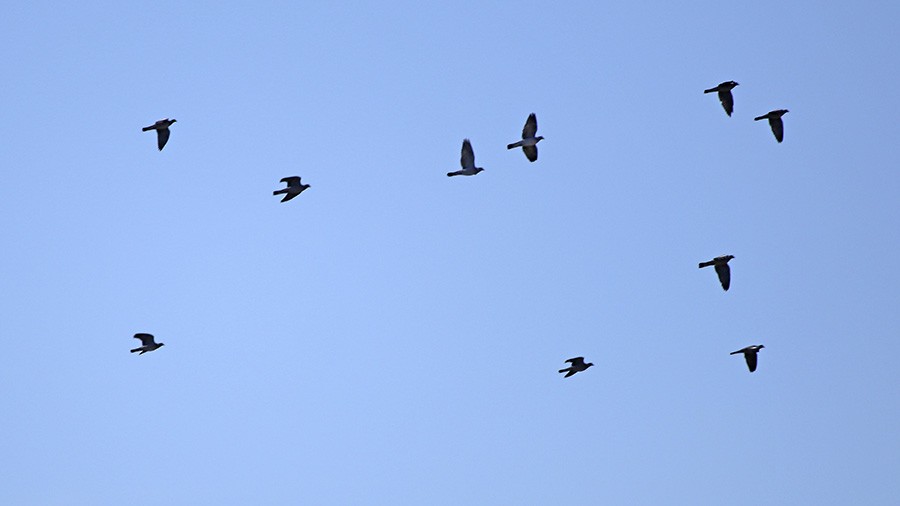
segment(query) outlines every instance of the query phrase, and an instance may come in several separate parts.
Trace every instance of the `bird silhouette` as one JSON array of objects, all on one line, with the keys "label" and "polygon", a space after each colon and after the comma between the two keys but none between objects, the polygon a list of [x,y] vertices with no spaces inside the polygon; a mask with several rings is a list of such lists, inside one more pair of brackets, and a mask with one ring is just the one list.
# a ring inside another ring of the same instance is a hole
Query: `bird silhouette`
[{"label": "bird silhouette", "polygon": [[704,90],[704,93],[708,93],[717,92],[720,101],[727,115],[730,117],[733,111],[734,102],[731,90],[740,84],[734,81],[729,81],[718,84],[716,87]]},{"label": "bird silhouette", "polygon": [[726,255],[717,257],[712,260],[707,262],[703,262],[699,264],[699,268],[702,268],[714,265],[718,277],[723,289],[726,291],[730,288],[730,268],[728,264],[729,261],[735,257],[732,255]]},{"label": "bird silhouette", "polygon": [[295,176],[281,178],[281,182],[288,184],[286,188],[279,190],[273,191],[273,195],[285,194],[285,195],[281,202],[289,201],[311,186],[310,185],[301,183],[301,177]]},{"label": "bird silhouette", "polygon": [[583,357],[576,357],[567,360],[564,362],[572,364],[568,368],[562,369],[557,372],[561,373],[566,372],[565,379],[579,372],[584,371],[595,364],[591,363],[585,363]]},{"label": "bird silhouette", "polygon": [[158,139],[158,149],[161,151],[164,147],[169,139],[170,133],[169,127],[177,121],[176,119],[166,119],[156,121],[153,125],[142,128],[142,131],[156,130]]},{"label": "bird silhouette", "polygon": [[755,122],[764,119],[768,119],[769,124],[774,135],[778,143],[783,142],[784,130],[782,116],[790,111],[783,109],[771,111],[763,115],[754,118]]},{"label": "bird silhouette", "polygon": [[462,169],[457,171],[447,173],[447,177],[459,176],[461,175],[468,176],[476,175],[485,169],[478,167],[475,166],[475,161],[474,152],[469,139],[464,139],[461,150],[461,157],[460,162]]},{"label": "bird silhouette", "polygon": [[138,333],[134,335],[134,338],[138,339],[142,342],[142,346],[130,350],[131,353],[140,352],[140,354],[153,351],[165,345],[162,343],[156,343],[153,335],[145,333]]},{"label": "bird silhouette", "polygon": [[743,353],[749,370],[751,373],[755,371],[757,367],[757,354],[761,349],[765,347],[764,345],[752,345],[736,351],[730,353],[730,355],[734,355],[739,353]]},{"label": "bird silhouette", "polygon": [[542,136],[535,136],[538,127],[535,113],[531,113],[528,117],[522,131],[522,140],[509,144],[506,148],[511,149],[518,147],[522,147],[523,151],[530,162],[536,161],[538,157],[537,143],[545,138]]}]

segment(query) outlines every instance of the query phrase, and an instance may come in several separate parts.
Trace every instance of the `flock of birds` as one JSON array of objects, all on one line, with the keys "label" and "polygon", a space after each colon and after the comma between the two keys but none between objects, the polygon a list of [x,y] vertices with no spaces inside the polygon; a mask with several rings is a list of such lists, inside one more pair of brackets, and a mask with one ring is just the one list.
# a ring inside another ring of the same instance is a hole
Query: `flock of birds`
[{"label": "flock of birds", "polygon": [[[532,112],[528,117],[522,131],[521,140],[508,144],[507,149],[521,147],[529,162],[535,162],[538,158],[537,143],[545,138],[536,134],[538,128],[536,114]],[[485,170],[475,165],[475,157],[471,142],[467,137],[462,143],[460,163],[462,169],[447,173],[447,177],[462,176],[473,176]],[[699,263],[699,269],[713,265],[723,290],[729,291],[731,280],[729,261],[733,259],[734,255],[724,255],[716,257],[709,261]],[[734,107],[732,91],[739,83],[727,80],[712,88],[706,89],[704,93],[716,92],[723,108],[728,116],[732,115]],[[300,176],[289,176],[280,180],[286,184],[285,188],[273,191],[273,195],[284,195],[281,202],[289,201],[311,186],[307,184],[302,184]],[[766,118],[778,143],[783,142],[784,130],[782,116],[790,111],[786,109],[778,109],[754,118],[755,122]],[[164,148],[170,138],[170,127],[178,120],[165,118],[141,130],[146,131],[155,130],[157,134],[157,144],[160,151]],[[129,351],[142,354],[160,349],[165,343],[157,343],[153,335],[146,333],[136,333],[133,338],[141,340],[141,346]],[[757,368],[758,353],[765,345],[752,345],[730,353],[731,355],[743,354],[749,370],[752,374]],[[570,366],[557,372],[565,374],[565,378],[586,370],[595,364],[585,362],[584,357],[574,357],[565,361]]]}]

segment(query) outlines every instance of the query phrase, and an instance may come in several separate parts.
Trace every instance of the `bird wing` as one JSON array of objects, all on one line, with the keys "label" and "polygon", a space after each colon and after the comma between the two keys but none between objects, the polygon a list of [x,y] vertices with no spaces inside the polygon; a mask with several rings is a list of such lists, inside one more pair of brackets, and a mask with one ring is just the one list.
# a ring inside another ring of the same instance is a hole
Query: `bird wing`
[{"label": "bird wing", "polygon": [[535,113],[531,113],[527,119],[522,132],[522,139],[535,137],[536,132],[538,127]]},{"label": "bird wing", "polygon": [[463,169],[475,169],[475,163],[474,152],[469,139],[464,139],[461,150],[461,157],[460,162]]},{"label": "bird wing", "polygon": [[574,366],[579,366],[584,365],[584,358],[582,357],[576,357],[567,360],[564,362],[571,363],[573,367]]},{"label": "bird wing", "polygon": [[775,117],[769,116],[769,122],[772,131],[776,139],[779,143],[783,141],[783,120],[779,117]]},{"label": "bird wing", "polygon": [[290,177],[286,177],[281,179],[280,181],[287,184],[288,187],[299,186],[301,183],[301,177],[296,176],[292,176]]},{"label": "bird wing", "polygon": [[535,162],[538,157],[538,151],[536,145],[532,146],[523,146],[523,150],[527,159],[531,162]]},{"label": "bird wing", "polygon": [[145,333],[137,333],[133,337],[140,340],[144,346],[155,344],[154,337],[153,335]]},{"label": "bird wing", "polygon": [[721,284],[724,290],[728,290],[730,286],[730,268],[727,263],[723,264],[716,264],[715,269]]},{"label": "bird wing", "polygon": [[750,372],[754,372],[757,367],[757,353],[754,351],[750,351],[746,352],[743,352]]},{"label": "bird wing", "polygon": [[732,115],[734,103],[733,96],[730,90],[723,89],[718,91],[718,95],[723,107],[729,117]]},{"label": "bird wing", "polygon": [[164,147],[169,139],[170,134],[170,130],[167,128],[157,128],[158,140],[158,149],[161,151]]}]

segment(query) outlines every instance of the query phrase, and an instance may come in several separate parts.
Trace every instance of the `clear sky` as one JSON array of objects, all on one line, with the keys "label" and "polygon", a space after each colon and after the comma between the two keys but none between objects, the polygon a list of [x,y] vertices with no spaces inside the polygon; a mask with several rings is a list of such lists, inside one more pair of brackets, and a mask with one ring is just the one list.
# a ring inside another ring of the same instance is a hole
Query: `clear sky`
[{"label": "clear sky", "polygon": [[[13,2],[0,18],[2,77],[0,257],[0,505],[307,504],[637,504],[896,504],[900,495],[900,275],[893,264],[899,247],[898,2],[374,2],[351,5],[333,2]],[[540,159],[533,164],[505,145],[516,140],[530,112],[539,117]],[[463,138],[471,139],[482,174],[453,178]],[[732,253],[730,291],[697,262]],[[732,118],[705,89],[728,80],[738,81]],[[271,192],[295,174],[313,187],[284,205]],[[178,119],[164,151],[142,127],[166,117]],[[146,355],[129,354],[135,332],[152,332],[166,347]],[[755,115],[788,108],[782,145]],[[567,380],[557,373],[566,358],[583,355],[596,366]],[[764,343],[755,374],[729,351]]]}]

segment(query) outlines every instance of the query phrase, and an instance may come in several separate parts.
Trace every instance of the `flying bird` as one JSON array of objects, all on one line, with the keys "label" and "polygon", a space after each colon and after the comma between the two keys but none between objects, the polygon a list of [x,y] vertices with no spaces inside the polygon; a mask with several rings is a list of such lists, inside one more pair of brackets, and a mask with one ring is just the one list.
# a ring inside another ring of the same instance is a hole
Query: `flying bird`
[{"label": "flying bird", "polygon": [[764,119],[768,119],[769,124],[774,135],[778,143],[783,142],[784,129],[781,117],[790,111],[784,109],[774,110],[764,115],[754,118],[755,122]]},{"label": "flying bird", "polygon": [[281,178],[281,182],[286,183],[287,187],[280,190],[273,191],[273,195],[285,194],[285,195],[281,202],[289,201],[311,186],[308,184],[301,184],[301,177],[295,176]]},{"label": "flying bird", "polygon": [[527,158],[531,162],[535,162],[538,157],[537,143],[545,138],[542,136],[535,136],[538,127],[535,113],[531,113],[528,117],[522,131],[522,140],[508,145],[507,148],[512,149],[521,146]]},{"label": "flying bird", "polygon": [[730,355],[734,355],[739,353],[743,353],[749,370],[751,373],[755,371],[757,367],[757,354],[760,349],[764,348],[764,345],[752,345],[736,351],[730,353]]},{"label": "flying bird", "polygon": [[448,177],[464,175],[469,176],[475,175],[484,170],[483,168],[477,167],[475,165],[474,153],[469,139],[464,139],[461,150],[461,157],[460,162],[463,169],[453,172],[447,172]]},{"label": "flying bird", "polygon": [[565,378],[569,377],[579,372],[584,371],[595,364],[591,363],[585,363],[583,357],[576,357],[567,360],[564,362],[572,364],[568,368],[562,369],[557,372],[561,373],[566,372]]},{"label": "flying bird", "polygon": [[727,291],[730,286],[730,268],[728,264],[729,261],[735,257],[732,255],[726,255],[717,257],[712,260],[707,262],[703,262],[699,264],[699,268],[702,268],[714,265],[720,282],[724,290]]},{"label": "flying bird", "polygon": [[732,81],[726,81],[713,88],[707,89],[703,93],[708,93],[717,92],[720,101],[727,115],[731,117],[733,110],[734,102],[731,90],[735,87],[739,85],[739,83]]},{"label": "flying bird", "polygon": [[153,125],[142,128],[142,131],[156,130],[158,139],[158,149],[161,151],[164,147],[169,139],[170,133],[169,127],[177,121],[176,119],[166,119],[156,121]]},{"label": "flying bird", "polygon": [[153,351],[165,345],[162,343],[156,343],[153,335],[145,333],[138,333],[134,335],[134,338],[138,339],[142,342],[142,346],[130,350],[131,353],[140,352],[140,354]]}]

